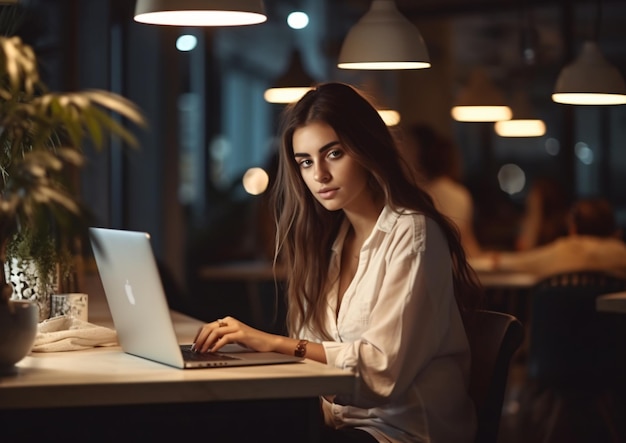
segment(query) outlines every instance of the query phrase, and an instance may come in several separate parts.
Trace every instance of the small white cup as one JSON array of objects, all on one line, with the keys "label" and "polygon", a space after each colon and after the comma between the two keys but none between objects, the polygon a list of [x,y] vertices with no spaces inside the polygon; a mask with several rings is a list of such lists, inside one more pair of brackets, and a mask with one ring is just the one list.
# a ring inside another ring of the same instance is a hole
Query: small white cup
[{"label": "small white cup", "polygon": [[84,293],[68,293],[64,294],[51,294],[51,307],[50,318],[65,315],[87,322],[88,320],[88,295]]}]

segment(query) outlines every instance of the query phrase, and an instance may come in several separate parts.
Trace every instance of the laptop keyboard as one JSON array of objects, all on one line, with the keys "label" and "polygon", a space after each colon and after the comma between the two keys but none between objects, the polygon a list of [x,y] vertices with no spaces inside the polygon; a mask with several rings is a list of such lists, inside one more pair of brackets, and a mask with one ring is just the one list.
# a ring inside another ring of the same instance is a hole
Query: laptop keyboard
[{"label": "laptop keyboard", "polygon": [[189,361],[220,361],[237,360],[237,358],[235,357],[219,353],[210,352],[202,353],[191,351],[190,346],[186,345],[180,347],[183,355],[184,360]]}]

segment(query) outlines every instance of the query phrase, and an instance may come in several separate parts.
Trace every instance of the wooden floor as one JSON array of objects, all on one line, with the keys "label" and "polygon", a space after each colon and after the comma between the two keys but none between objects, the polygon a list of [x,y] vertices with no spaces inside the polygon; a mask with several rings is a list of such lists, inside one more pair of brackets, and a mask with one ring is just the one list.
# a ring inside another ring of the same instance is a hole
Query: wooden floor
[{"label": "wooden floor", "polygon": [[[517,356],[510,370],[499,435],[498,443],[626,443],[626,398],[611,392],[605,397],[600,397],[603,401],[590,399],[589,397],[573,395],[566,400],[559,402],[554,393],[548,391],[538,394],[535,386],[527,379],[527,369],[523,359]],[[547,432],[551,426],[552,432]]]}]

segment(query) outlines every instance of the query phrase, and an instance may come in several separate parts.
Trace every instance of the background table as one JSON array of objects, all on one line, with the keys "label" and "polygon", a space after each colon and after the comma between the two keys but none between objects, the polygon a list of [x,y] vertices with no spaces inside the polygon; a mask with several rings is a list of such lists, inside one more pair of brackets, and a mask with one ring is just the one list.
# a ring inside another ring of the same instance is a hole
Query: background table
[{"label": "background table", "polygon": [[[252,312],[252,318],[255,324],[260,325],[266,323],[267,312],[263,308],[263,304],[261,286],[274,283],[281,284],[284,280],[284,272],[279,266],[274,270],[270,261],[243,261],[202,266],[198,271],[198,277],[207,282],[240,282],[245,284],[248,303]],[[541,279],[532,273],[500,271],[489,270],[477,267],[477,275],[485,290],[485,308],[505,312],[514,315],[523,321],[528,318],[530,289]]]},{"label": "background table", "polygon": [[598,296],[596,299],[596,310],[603,312],[611,312],[626,313],[626,292],[619,292]]}]

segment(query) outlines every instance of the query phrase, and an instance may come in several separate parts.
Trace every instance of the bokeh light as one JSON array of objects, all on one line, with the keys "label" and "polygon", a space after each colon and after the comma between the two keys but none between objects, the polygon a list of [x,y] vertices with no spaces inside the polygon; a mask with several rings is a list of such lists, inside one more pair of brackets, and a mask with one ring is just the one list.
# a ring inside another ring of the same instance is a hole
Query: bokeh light
[{"label": "bokeh light", "polygon": [[176,47],[179,51],[183,52],[187,52],[193,50],[197,45],[197,39],[194,35],[186,34],[178,37],[176,41]]},{"label": "bokeh light", "polygon": [[294,11],[289,14],[287,18],[287,22],[289,26],[293,29],[302,29],[309,25],[309,18],[307,14],[303,12],[299,11]]},{"label": "bokeh light", "polygon": [[266,171],[258,167],[254,167],[247,170],[242,179],[244,189],[251,195],[257,195],[261,194],[266,191],[269,183],[269,177]]},{"label": "bokeh light", "polygon": [[509,163],[502,166],[498,172],[497,176],[500,188],[503,191],[510,195],[512,195],[522,191],[526,183],[526,177],[524,171],[516,164]]}]

